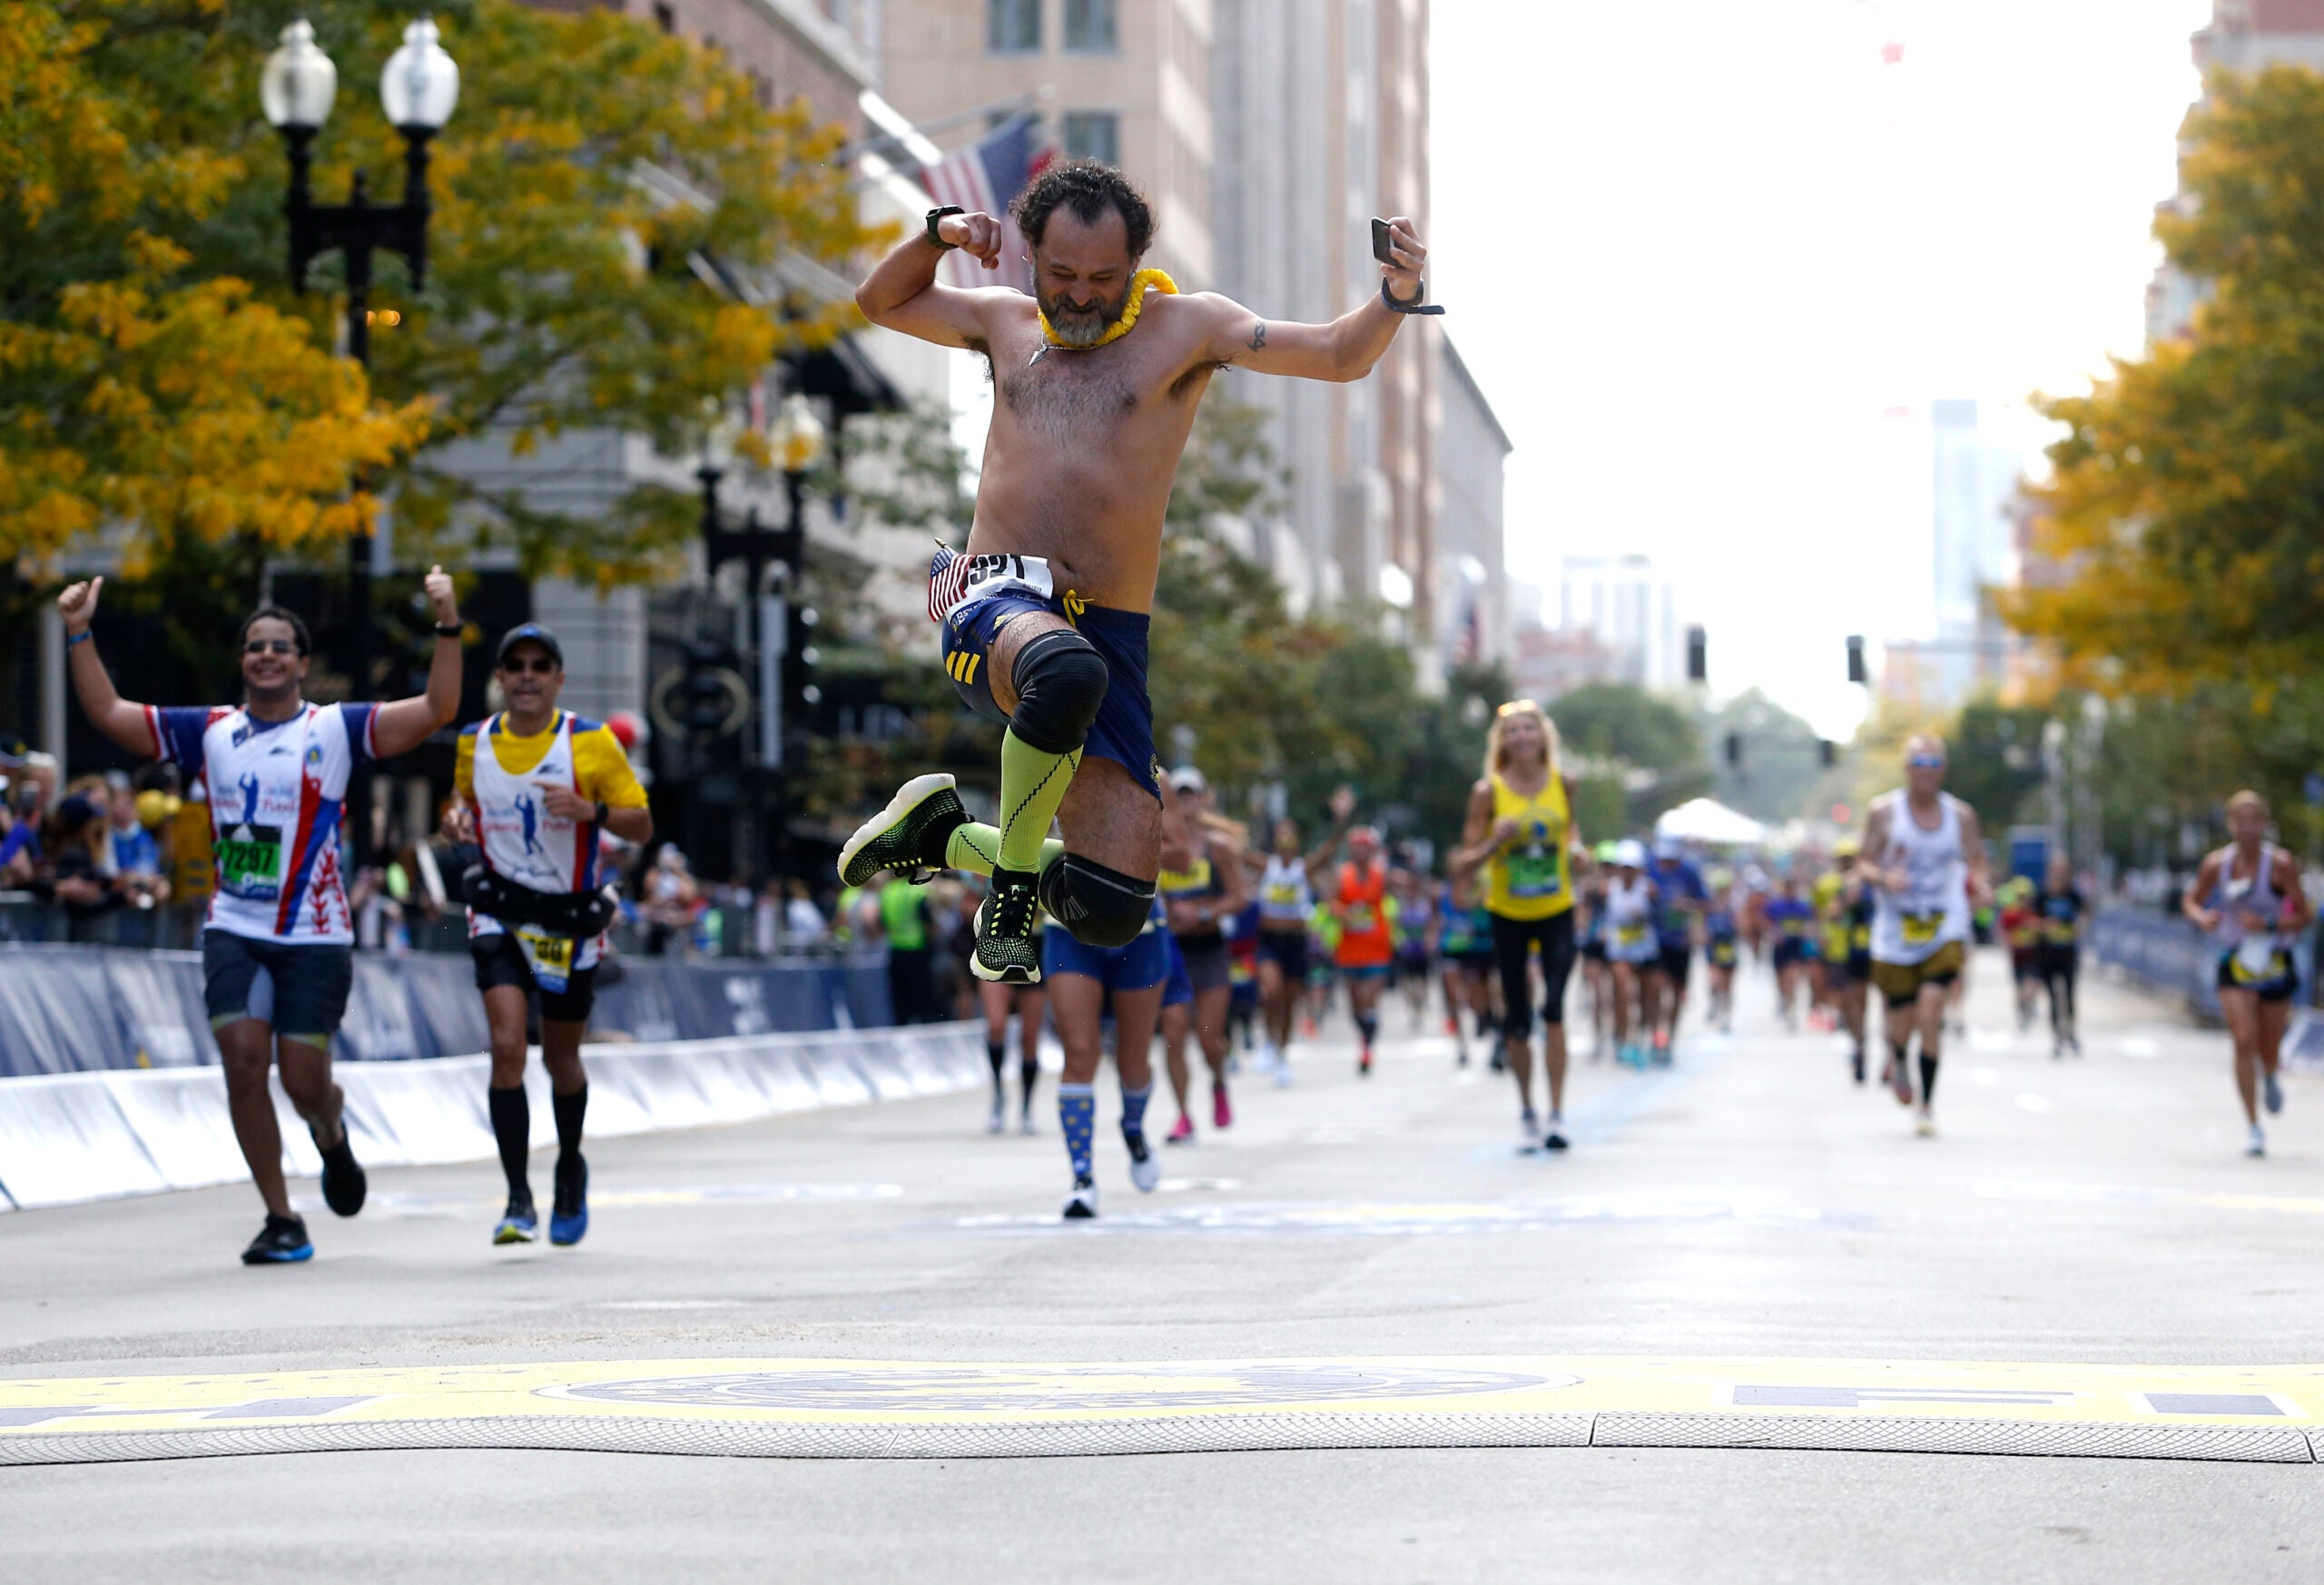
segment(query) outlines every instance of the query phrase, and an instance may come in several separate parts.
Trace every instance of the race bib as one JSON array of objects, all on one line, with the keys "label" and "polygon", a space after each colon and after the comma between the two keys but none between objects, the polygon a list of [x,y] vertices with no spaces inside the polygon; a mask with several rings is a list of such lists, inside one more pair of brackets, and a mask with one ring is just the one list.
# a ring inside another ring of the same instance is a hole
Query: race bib
[{"label": "race bib", "polygon": [[2250,981],[2264,980],[2274,977],[2276,949],[2273,942],[2266,937],[2246,937],[2237,949],[2235,961],[2239,978]]},{"label": "race bib", "polygon": [[1901,917],[1901,930],[1903,942],[1909,947],[1921,947],[1934,943],[1945,917],[1941,911],[1928,912],[1905,912]]},{"label": "race bib", "polygon": [[1556,856],[1539,848],[1533,848],[1507,857],[1505,861],[1506,887],[1512,898],[1531,900],[1558,896],[1562,889]]},{"label": "race bib", "polygon": [[940,554],[931,566],[930,613],[935,620],[947,620],[960,607],[972,601],[1011,591],[1045,602],[1054,594],[1054,582],[1046,558],[1009,555],[948,556]]},{"label": "race bib", "polygon": [[1373,933],[1376,930],[1378,917],[1374,910],[1367,904],[1357,903],[1349,906],[1345,915],[1344,929],[1346,933],[1359,935]]},{"label": "race bib", "polygon": [[1277,882],[1265,888],[1264,900],[1270,907],[1284,908],[1296,908],[1301,901],[1299,890],[1294,883]]},{"label": "race bib", "polygon": [[283,850],[281,827],[238,823],[222,832],[215,849],[222,890],[230,896],[256,901],[273,900],[279,896],[283,872]]},{"label": "race bib", "polygon": [[549,935],[531,927],[519,927],[515,933],[519,948],[541,989],[552,992],[563,992],[569,984],[576,942],[570,937]]},{"label": "race bib", "polygon": [[1626,947],[1637,947],[1645,944],[1649,938],[1649,926],[1644,923],[1627,923],[1617,927],[1616,937],[1618,944]]}]

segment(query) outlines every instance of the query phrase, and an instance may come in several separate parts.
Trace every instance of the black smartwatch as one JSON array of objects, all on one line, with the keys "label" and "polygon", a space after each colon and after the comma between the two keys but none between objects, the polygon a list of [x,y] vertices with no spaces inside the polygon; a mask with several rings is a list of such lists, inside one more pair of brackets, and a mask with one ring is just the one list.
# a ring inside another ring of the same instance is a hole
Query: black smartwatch
[{"label": "black smartwatch", "polygon": [[448,624],[437,624],[434,628],[435,635],[441,638],[458,639],[464,635],[464,624],[456,622]]},{"label": "black smartwatch", "polygon": [[939,231],[939,224],[943,218],[966,212],[960,205],[946,205],[929,210],[926,213],[924,237],[929,244],[941,251],[950,251],[958,245],[944,241]]},{"label": "black smartwatch", "polygon": [[595,824],[602,828],[607,823],[609,817],[609,810],[607,805],[602,799],[594,803]]},{"label": "black smartwatch", "polygon": [[1425,303],[1425,281],[1419,282],[1415,297],[1408,302],[1395,298],[1391,291],[1388,281],[1384,276],[1381,285],[1381,296],[1384,302],[1393,312],[1407,315],[1442,315],[1446,311],[1443,306]]}]

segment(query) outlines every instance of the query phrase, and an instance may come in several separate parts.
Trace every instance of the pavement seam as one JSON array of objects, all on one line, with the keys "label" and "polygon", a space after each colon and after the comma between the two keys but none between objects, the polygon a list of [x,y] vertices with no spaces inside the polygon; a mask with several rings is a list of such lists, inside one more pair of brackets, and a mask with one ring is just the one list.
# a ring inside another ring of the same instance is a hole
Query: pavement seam
[{"label": "pavement seam", "polygon": [[112,1462],[274,1454],[475,1448],[824,1460],[1031,1458],[1315,1450],[1597,1447],[1872,1452],[2319,1464],[2324,1459],[2324,1432],[2271,1428],[2166,1426],[1938,1418],[1639,1413],[1327,1413],[1169,1416],[1108,1421],[846,1424],[657,1419],[625,1416],[503,1416],[262,1426],[28,1433],[0,1439],[0,1466]]}]

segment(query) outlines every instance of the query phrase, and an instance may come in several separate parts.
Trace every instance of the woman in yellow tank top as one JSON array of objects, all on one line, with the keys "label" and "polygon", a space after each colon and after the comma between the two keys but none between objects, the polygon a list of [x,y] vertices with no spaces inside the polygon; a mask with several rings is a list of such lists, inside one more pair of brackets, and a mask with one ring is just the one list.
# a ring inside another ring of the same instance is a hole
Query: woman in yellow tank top
[{"label": "woman in yellow tank top", "polygon": [[[1517,700],[1501,706],[1489,731],[1483,776],[1472,787],[1462,845],[1450,857],[1455,880],[1486,872],[1485,899],[1503,991],[1506,1058],[1518,1084],[1527,1147],[1564,1150],[1561,1108],[1567,1058],[1562,1022],[1565,989],[1577,952],[1573,925],[1574,858],[1587,859],[1572,818],[1573,784],[1560,768],[1557,728],[1535,701]],[[1531,966],[1534,947],[1540,948],[1542,978],[1543,1067],[1548,1090],[1547,1122],[1539,1121],[1532,1104],[1531,1034],[1533,1013]]]}]

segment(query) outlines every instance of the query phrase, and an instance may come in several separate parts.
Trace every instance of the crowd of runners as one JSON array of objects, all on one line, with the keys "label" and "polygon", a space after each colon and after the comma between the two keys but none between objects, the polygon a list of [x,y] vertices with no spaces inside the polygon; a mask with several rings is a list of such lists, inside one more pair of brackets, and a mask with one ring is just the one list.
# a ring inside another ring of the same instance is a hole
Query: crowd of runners
[{"label": "crowd of runners", "polygon": [[[1288,1088],[1324,1019],[1346,1017],[1357,1076],[1374,1075],[1384,1016],[1443,1020],[1460,1066],[1476,1046],[1515,1088],[1522,1150],[1567,1151],[1568,1005],[1586,1009],[1590,1058],[1647,1069],[1679,1061],[1698,957],[1704,966],[1698,1029],[1729,1027],[1738,973],[1765,963],[1784,1023],[1846,1032],[1853,1082],[1878,1079],[1931,1135],[1938,1073],[1981,912],[1997,902],[1975,814],[1944,791],[1945,745],[1914,738],[1898,790],[1875,802],[1860,836],[1821,855],[1712,857],[1669,841],[1581,831],[1553,722],[1531,699],[1500,706],[1458,836],[1392,852],[1344,789],[1313,821],[1237,822],[1196,768],[1161,772],[1146,686],[1147,637],[1168,489],[1206,383],[1223,368],[1338,382],[1363,378],[1425,302],[1424,248],[1406,220],[1375,222],[1380,292],[1327,325],[1276,321],[1141,267],[1155,217],[1118,171],[1078,159],[1048,166],[1013,206],[1033,290],[941,286],[936,265],[956,248],[996,270],[1005,232],[994,216],[937,209],[865,279],[856,300],[872,322],[984,358],[998,388],[966,550],[932,560],[927,603],[943,666],[964,706],[1004,727],[994,822],[973,821],[950,773],[912,778],[842,848],[838,881],[886,900],[948,870],[980,889],[969,957],[987,1021],[994,1131],[1008,1127],[1009,1028],[1016,1027],[1019,1127],[1033,1128],[1043,1028],[1063,1050],[1055,1101],[1069,1172],[1065,1216],[1097,1216],[1097,1078],[1110,1056],[1131,1184],[1154,1190],[1161,1167],[1147,1125],[1157,1037],[1174,1111],[1162,1147],[1234,1127],[1236,1072]],[[438,635],[425,694],[382,704],[315,704],[304,695],[312,645],[299,615],[268,605],[238,633],[241,703],[161,709],[120,699],[92,640],[102,578],[59,596],[73,684],[92,723],[126,753],[172,763],[208,791],[215,872],[202,944],[206,993],[237,1137],[267,1212],[246,1262],[301,1262],[313,1246],[287,1195],[270,1070],[314,1137],[328,1206],[352,1216],[366,1198],[330,1060],[353,972],[341,814],[359,764],[403,753],[455,721],[464,659],[452,579],[437,568],[425,582]],[[494,1241],[527,1244],[541,1232],[527,1167],[531,1125],[523,1076],[536,1038],[549,1080],[557,1144],[548,1239],[570,1245],[588,1230],[584,1035],[615,898],[602,883],[606,844],[650,839],[648,802],[613,731],[558,707],[566,655],[555,634],[528,623],[498,635],[494,655],[502,708],[459,733],[456,806],[481,856],[464,879],[470,950],[490,1032],[489,1116],[508,1190]],[[2184,907],[2212,940],[2254,1155],[2265,1148],[2260,1116],[2282,1105],[2275,1070],[2294,980],[2288,943],[2310,917],[2291,857],[2265,842],[2266,807],[2245,793],[2231,807],[2235,842],[2207,860]],[[2067,871],[2053,868],[2033,888],[2005,887],[2001,926],[2049,996],[2055,1051],[2079,1054],[2073,999],[2084,902]]]}]

